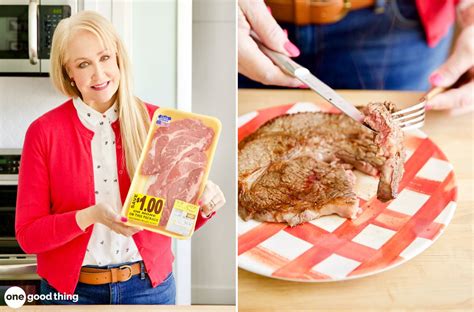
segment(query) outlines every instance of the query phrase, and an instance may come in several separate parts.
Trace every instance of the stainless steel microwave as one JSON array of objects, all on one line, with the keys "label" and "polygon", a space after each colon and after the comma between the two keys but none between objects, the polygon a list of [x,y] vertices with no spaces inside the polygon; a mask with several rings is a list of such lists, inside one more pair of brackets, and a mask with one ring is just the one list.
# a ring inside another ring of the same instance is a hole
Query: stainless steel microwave
[{"label": "stainless steel microwave", "polygon": [[53,32],[61,19],[68,17],[77,12],[77,0],[0,0],[0,75],[45,75],[49,73],[50,65],[49,59]]}]

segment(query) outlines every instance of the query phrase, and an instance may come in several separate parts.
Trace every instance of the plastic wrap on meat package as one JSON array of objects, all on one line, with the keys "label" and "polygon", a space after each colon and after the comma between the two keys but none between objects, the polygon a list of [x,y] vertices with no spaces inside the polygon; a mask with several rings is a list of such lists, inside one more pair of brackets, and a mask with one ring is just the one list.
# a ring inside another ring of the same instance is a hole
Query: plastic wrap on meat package
[{"label": "plastic wrap on meat package", "polygon": [[212,162],[221,128],[220,120],[212,117],[190,113],[168,108],[159,108],[154,114],[145,144],[124,205],[122,211],[122,215],[128,218],[128,224],[137,225],[149,230],[165,235],[182,239],[188,238],[192,235],[199,212],[198,200],[204,189]]}]

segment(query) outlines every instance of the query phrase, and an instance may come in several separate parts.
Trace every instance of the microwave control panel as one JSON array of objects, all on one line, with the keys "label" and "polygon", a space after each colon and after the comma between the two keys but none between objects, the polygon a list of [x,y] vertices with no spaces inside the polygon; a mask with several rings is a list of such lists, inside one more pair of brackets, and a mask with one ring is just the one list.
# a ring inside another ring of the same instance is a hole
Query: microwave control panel
[{"label": "microwave control panel", "polygon": [[20,162],[20,155],[0,155],[0,175],[7,174],[11,175],[11,174],[15,175],[18,174],[19,170]]},{"label": "microwave control panel", "polygon": [[71,6],[49,5],[41,5],[39,11],[39,24],[40,22],[39,28],[40,32],[39,37],[39,49],[38,53],[40,59],[49,59],[50,55],[53,34],[59,22],[63,19],[71,16]]}]

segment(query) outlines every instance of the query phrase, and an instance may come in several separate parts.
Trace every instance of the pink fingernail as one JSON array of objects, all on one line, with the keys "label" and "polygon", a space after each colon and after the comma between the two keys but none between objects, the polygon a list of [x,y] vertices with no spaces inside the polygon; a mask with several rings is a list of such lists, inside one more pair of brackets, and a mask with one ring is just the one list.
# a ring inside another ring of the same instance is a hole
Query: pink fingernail
[{"label": "pink fingernail", "polygon": [[198,203],[199,206],[202,206],[202,200],[199,200]]},{"label": "pink fingernail", "polygon": [[123,222],[127,222],[129,220],[127,218],[122,216],[120,220]]},{"label": "pink fingernail", "polygon": [[283,29],[284,34],[285,32],[286,37],[288,37],[288,33],[287,29]]},{"label": "pink fingernail", "polygon": [[300,85],[299,84],[298,88],[303,89],[307,89],[310,87],[308,85],[304,84]]},{"label": "pink fingernail", "polygon": [[436,110],[437,108],[435,104],[434,106],[432,100],[428,100],[425,104],[425,109],[426,111],[431,110]]},{"label": "pink fingernail", "polygon": [[300,51],[299,50],[294,44],[289,41],[287,41],[284,45],[284,47],[286,50],[292,57],[296,57],[300,55]]},{"label": "pink fingernail", "polygon": [[438,73],[435,73],[431,75],[429,79],[430,83],[435,86],[439,86],[442,85],[444,79],[443,79],[442,75]]},{"label": "pink fingernail", "polygon": [[271,15],[272,13],[272,11],[270,6],[267,6],[267,10],[268,10]]}]

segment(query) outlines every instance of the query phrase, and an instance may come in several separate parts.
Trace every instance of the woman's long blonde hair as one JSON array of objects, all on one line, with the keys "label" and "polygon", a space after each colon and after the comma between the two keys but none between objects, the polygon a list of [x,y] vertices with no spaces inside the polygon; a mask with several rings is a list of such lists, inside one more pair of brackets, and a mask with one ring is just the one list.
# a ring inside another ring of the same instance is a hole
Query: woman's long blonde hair
[{"label": "woman's long blonde hair", "polygon": [[131,66],[127,53],[123,44],[112,24],[98,13],[91,11],[83,11],[61,21],[54,32],[51,53],[51,69],[50,74],[53,84],[60,92],[69,97],[81,97],[81,95],[76,87],[71,85],[71,81],[67,73],[66,66],[68,59],[67,49],[70,39],[79,31],[87,31],[97,36],[98,38],[105,47],[116,52],[118,66],[121,74],[118,89],[116,95],[116,101],[118,106],[121,138],[124,149],[127,170],[131,178],[134,173],[143,147],[146,139],[148,129],[150,122],[148,113],[144,103],[132,93],[132,81]]}]

